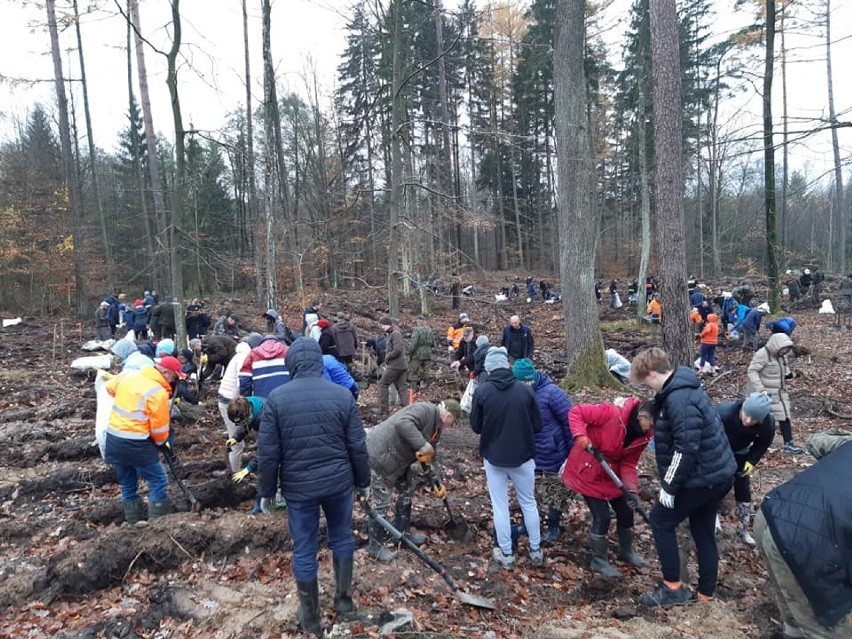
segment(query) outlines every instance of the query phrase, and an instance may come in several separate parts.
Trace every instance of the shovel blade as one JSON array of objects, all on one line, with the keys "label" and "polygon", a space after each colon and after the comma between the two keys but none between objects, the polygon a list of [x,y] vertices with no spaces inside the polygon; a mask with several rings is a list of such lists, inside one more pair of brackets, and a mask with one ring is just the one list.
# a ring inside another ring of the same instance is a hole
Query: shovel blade
[{"label": "shovel blade", "polygon": [[450,519],[444,526],[444,530],[450,538],[456,541],[462,541],[467,538],[469,531],[467,521]]},{"label": "shovel blade", "polygon": [[459,591],[455,591],[455,595],[457,600],[464,604],[480,608],[491,610],[496,610],[496,604],[491,600],[484,597]]}]

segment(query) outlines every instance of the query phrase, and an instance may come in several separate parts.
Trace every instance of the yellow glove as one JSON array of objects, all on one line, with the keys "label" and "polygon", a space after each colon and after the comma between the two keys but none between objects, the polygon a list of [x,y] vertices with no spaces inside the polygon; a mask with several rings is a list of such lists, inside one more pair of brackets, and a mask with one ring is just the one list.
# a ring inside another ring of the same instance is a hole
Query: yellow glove
[{"label": "yellow glove", "polygon": [[425,445],[415,453],[416,460],[421,463],[427,464],[431,463],[432,459],[434,455],[434,448],[428,443]]},{"label": "yellow glove", "polygon": [[249,468],[245,468],[237,472],[232,475],[232,482],[239,483],[246,477],[250,474]]},{"label": "yellow glove", "polygon": [[440,499],[445,499],[447,496],[447,490],[445,486],[441,483],[437,482],[432,489],[434,496]]},{"label": "yellow glove", "polygon": [[208,355],[205,353],[201,355],[200,362],[202,366],[205,366],[207,363],[208,359]]},{"label": "yellow glove", "polygon": [[234,446],[238,444],[237,440],[232,437],[233,438],[229,438],[226,442],[226,446],[229,451]]},{"label": "yellow glove", "polygon": [[[114,374],[108,372],[104,372],[102,376],[103,381],[108,381],[114,377]],[[93,367],[94,371],[98,371],[102,369],[96,368],[98,367]]]},{"label": "yellow glove", "polygon": [[741,473],[743,477],[751,477],[754,470],[754,466],[750,461],[746,461],[743,468],[742,473]]}]

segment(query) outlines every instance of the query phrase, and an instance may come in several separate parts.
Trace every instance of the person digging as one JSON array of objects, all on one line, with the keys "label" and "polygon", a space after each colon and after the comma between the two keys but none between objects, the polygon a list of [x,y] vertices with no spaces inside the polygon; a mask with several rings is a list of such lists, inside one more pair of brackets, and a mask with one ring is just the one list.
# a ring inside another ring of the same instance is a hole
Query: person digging
[{"label": "person digging", "polygon": [[[450,427],[460,419],[461,409],[459,402],[451,398],[437,404],[419,402],[403,408],[384,421],[367,431],[367,447],[370,463],[373,501],[372,506],[376,512],[383,515],[388,512],[393,491],[398,492],[394,510],[393,526],[417,545],[423,545],[426,536],[410,533],[411,522],[412,496],[418,485],[411,476],[410,468],[413,463],[431,464],[442,430]],[[383,562],[392,561],[396,555],[383,544],[392,538],[379,524],[370,520],[368,555]],[[439,483],[433,487],[433,494],[440,499],[446,498],[446,487]]]}]

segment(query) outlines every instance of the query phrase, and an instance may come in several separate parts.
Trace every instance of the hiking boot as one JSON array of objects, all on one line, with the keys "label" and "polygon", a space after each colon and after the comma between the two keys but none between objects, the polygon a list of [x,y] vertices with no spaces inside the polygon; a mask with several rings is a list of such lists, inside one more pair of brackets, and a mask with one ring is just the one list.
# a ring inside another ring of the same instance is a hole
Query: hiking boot
[{"label": "hiking boot", "polygon": [[170,514],[172,511],[170,500],[166,499],[164,500],[159,500],[149,501],[149,506],[148,510],[149,514],[149,519],[151,520]]},{"label": "hiking boot", "polygon": [[532,566],[537,568],[543,566],[545,561],[544,558],[544,554],[541,548],[534,550],[530,548],[529,554]]},{"label": "hiking boot", "polygon": [[751,517],[751,502],[737,502],[736,507],[739,521],[738,524],[738,531],[745,543],[750,546],[755,546],[756,542],[749,530],[749,528]]},{"label": "hiking boot", "polygon": [[563,530],[560,524],[562,513],[561,509],[555,508],[549,508],[547,518],[547,531],[542,540],[545,545],[549,545],[555,543],[563,531]]},{"label": "hiking boot", "polygon": [[341,615],[351,613],[356,609],[352,597],[351,587],[353,571],[353,556],[347,557],[333,557],[333,564],[335,580],[335,587],[334,608],[337,613]]},{"label": "hiking boot", "polygon": [[322,636],[322,631],[319,613],[319,599],[318,582],[315,577],[312,581],[297,581],[297,588],[300,605],[297,611],[297,619],[304,632],[320,637]]},{"label": "hiking boot", "polygon": [[619,556],[626,561],[637,567],[641,567],[645,566],[644,560],[637,554],[633,550],[633,545],[634,537],[632,528],[618,528],[617,532],[619,544]]},{"label": "hiking boot", "polygon": [[426,536],[422,534],[410,533],[411,523],[411,514],[412,506],[411,502],[405,502],[398,500],[395,509],[395,515],[393,525],[398,530],[408,539],[416,545],[420,546],[424,544],[426,540]]},{"label": "hiking boot", "polygon": [[671,589],[660,581],[653,591],[645,594],[640,597],[640,603],[646,606],[653,607],[677,605],[689,602],[689,593],[682,584],[678,589]]},{"label": "hiking boot", "polygon": [[804,453],[804,450],[800,447],[796,446],[791,440],[783,445],[782,450],[785,453],[793,455],[798,455]]},{"label": "hiking boot", "polygon": [[492,559],[501,569],[510,571],[513,570],[515,563],[515,558],[513,554],[505,555],[499,547],[495,547],[492,551]]},{"label": "hiking boot", "polygon": [[619,578],[623,575],[611,565],[607,559],[608,542],[606,536],[590,534],[590,545],[592,553],[592,557],[590,566],[593,572],[607,578]]},{"label": "hiking boot", "polygon": [[124,508],[125,519],[127,523],[132,525],[143,519],[143,502],[138,496],[136,498],[122,502],[123,510]]}]

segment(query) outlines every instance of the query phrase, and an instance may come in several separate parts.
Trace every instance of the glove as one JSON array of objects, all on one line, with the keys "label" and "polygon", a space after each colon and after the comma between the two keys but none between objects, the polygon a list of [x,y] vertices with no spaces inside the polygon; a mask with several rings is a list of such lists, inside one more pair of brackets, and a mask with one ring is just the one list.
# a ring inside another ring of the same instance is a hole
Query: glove
[{"label": "glove", "polygon": [[445,499],[447,496],[447,490],[445,486],[437,479],[432,488],[432,493],[433,491],[434,496],[440,499]]},{"label": "glove", "polygon": [[753,473],[754,469],[754,464],[748,461],[746,461],[744,465],[743,469],[740,474],[741,477],[751,477]]},{"label": "glove", "polygon": [[[114,374],[108,372],[104,372],[106,373],[103,373],[102,378],[104,381],[108,381],[114,377]],[[94,366],[94,370],[99,371],[97,370],[102,370]]]},{"label": "glove", "polygon": [[235,483],[240,483],[243,479],[249,475],[251,471],[250,471],[249,467],[247,467],[237,472],[232,475],[232,481]]},{"label": "glove", "polygon": [[260,504],[261,510],[263,514],[270,515],[273,513],[274,505],[272,498],[261,498],[261,502]]},{"label": "glove", "polygon": [[459,367],[460,369],[460,361],[456,360],[457,361],[453,361],[450,365],[450,367],[457,370]]},{"label": "glove", "polygon": [[168,451],[172,450],[171,449],[171,446],[168,440],[162,444],[160,446],[163,450]]},{"label": "glove", "polygon": [[205,352],[205,354],[202,354],[200,360],[201,365],[204,366],[207,364],[208,360],[208,356]]},{"label": "glove", "polygon": [[448,352],[450,353],[454,353],[456,349],[454,348],[452,344],[448,344]]},{"label": "glove", "polygon": [[415,453],[416,460],[421,463],[426,464],[431,463],[435,451],[431,444],[427,443],[420,449]]},{"label": "glove", "polygon": [[580,446],[584,450],[588,450],[592,445],[590,439],[584,435],[575,438],[575,446]]},{"label": "glove", "polygon": [[639,506],[639,497],[634,493],[628,491],[626,498],[628,505],[631,509],[635,511]]},{"label": "glove", "polygon": [[369,501],[371,491],[369,486],[365,487],[356,487],[355,491],[356,499],[359,501]]},{"label": "glove", "polygon": [[237,440],[232,437],[226,441],[226,447],[229,453],[230,452],[231,452],[232,447],[238,444]]},{"label": "glove", "polygon": [[173,406],[177,406],[180,404],[181,400],[181,398],[179,397],[177,397],[174,399]]},{"label": "glove", "polygon": [[674,508],[675,496],[667,492],[664,488],[660,488],[659,501],[662,506],[670,509]]}]

